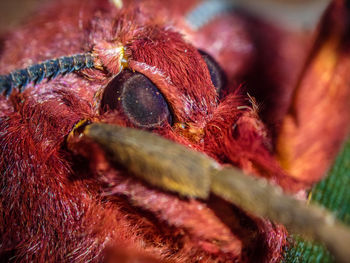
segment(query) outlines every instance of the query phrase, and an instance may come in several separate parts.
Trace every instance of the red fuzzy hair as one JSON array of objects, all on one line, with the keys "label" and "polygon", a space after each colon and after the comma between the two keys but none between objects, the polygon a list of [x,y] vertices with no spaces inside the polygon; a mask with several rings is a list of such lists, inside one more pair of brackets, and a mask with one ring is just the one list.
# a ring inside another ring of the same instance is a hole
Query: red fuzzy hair
[{"label": "red fuzzy hair", "polygon": [[[281,104],[290,102],[297,77],[307,52],[304,42],[311,46],[311,39],[304,36],[290,35],[279,29],[255,21],[262,31],[287,42],[286,35],[297,44],[292,55],[301,54],[293,63],[292,76],[288,78],[290,67],[283,67],[278,73],[265,74],[265,78],[274,83],[274,90],[264,92],[265,87],[249,80],[268,60],[260,61],[260,49],[269,45],[272,41],[252,32],[252,19],[239,14],[228,14],[213,21],[197,33],[185,25],[184,14],[197,5],[199,1],[124,1],[123,9],[118,9],[107,1],[59,0],[44,9],[19,29],[6,35],[0,61],[0,70],[2,74],[51,58],[92,51],[99,59],[101,69],[88,69],[76,74],[71,74],[27,88],[23,93],[13,93],[9,100],[0,97],[0,165],[1,175],[0,260],[47,262],[128,262],[135,260],[146,262],[280,262],[288,233],[282,226],[247,213],[212,194],[208,200],[184,199],[175,194],[156,189],[126,173],[123,169],[110,163],[102,150],[94,144],[83,145],[74,154],[67,149],[66,138],[77,122],[86,119],[125,126],[135,126],[119,111],[100,113],[100,100],[104,87],[125,67],[144,74],[155,84],[166,99],[173,115],[174,122],[187,124],[188,130],[167,124],[154,130],[157,134],[207,154],[224,164],[238,166],[246,172],[267,178],[293,193],[305,188],[305,183],[290,176],[276,160],[275,144],[288,107]],[[208,54],[213,46],[213,32],[217,33],[220,48],[211,54],[222,67],[229,79],[221,99],[212,84],[209,71],[197,48],[207,49]],[[272,104],[260,113],[254,99],[247,94],[247,88],[261,102],[267,98]],[[276,70],[290,58],[286,55],[279,57],[269,70]],[[246,89],[237,84],[243,81],[248,82]],[[280,90],[275,88],[286,79]],[[127,59],[127,63],[120,65],[121,59]],[[280,51],[285,46],[275,44]]]}]

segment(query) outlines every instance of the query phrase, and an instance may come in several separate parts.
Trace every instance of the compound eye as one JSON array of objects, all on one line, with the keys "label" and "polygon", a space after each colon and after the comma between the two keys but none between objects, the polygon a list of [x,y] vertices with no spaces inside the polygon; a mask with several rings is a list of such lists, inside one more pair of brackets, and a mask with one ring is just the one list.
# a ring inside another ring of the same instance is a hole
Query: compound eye
[{"label": "compound eye", "polygon": [[102,111],[103,112],[110,110],[117,110],[122,113],[136,126],[144,128],[152,128],[160,126],[166,122],[171,123],[172,117],[167,102],[156,86],[144,75],[140,73],[129,71],[131,70],[124,70],[108,84],[104,91],[101,103]]},{"label": "compound eye", "polygon": [[226,84],[226,77],[223,71],[219,65],[210,55],[205,52],[201,50],[198,50],[204,60],[206,64],[210,74],[211,80],[217,92],[217,95],[221,93]]}]

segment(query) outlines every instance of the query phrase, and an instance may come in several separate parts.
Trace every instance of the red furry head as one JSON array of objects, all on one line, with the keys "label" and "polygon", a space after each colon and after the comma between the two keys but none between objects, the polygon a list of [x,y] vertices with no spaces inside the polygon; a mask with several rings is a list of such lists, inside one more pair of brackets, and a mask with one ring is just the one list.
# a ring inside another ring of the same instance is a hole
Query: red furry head
[{"label": "red furry head", "polygon": [[[291,193],[303,190],[322,175],[344,136],[347,127],[334,132],[349,114],[335,120],[326,128],[335,134],[337,145],[320,144],[321,149],[328,153],[323,169],[310,168],[311,179],[301,178],[300,174],[290,174],[283,169],[275,156],[284,160],[287,168],[293,166],[293,159],[278,152],[275,145],[284,150],[283,141],[300,136],[298,127],[288,128],[294,112],[288,110],[300,72],[312,39],[304,36],[294,35],[234,12],[215,17],[198,29],[191,25],[190,13],[199,5],[198,1],[124,1],[124,6],[120,9],[106,1],[61,0],[47,7],[25,25],[6,36],[0,62],[2,74],[53,58],[88,52],[93,55],[95,67],[72,74],[64,75],[37,85],[30,84],[24,92],[13,92],[9,100],[4,97],[0,98],[1,195],[0,212],[0,256],[2,260],[48,262],[128,262],[133,259],[147,262],[280,262],[287,235],[284,227],[251,215],[213,195],[206,201],[182,198],[175,194],[163,191],[135,178],[123,169],[110,163],[105,154],[95,145],[82,145],[73,153],[66,144],[67,136],[81,119],[149,130],[175,142],[205,153],[223,164],[235,165],[248,173],[267,178]],[[260,56],[261,48],[271,45],[282,53],[286,41],[295,43],[292,52],[276,58],[273,64]],[[258,105],[265,101],[270,103],[260,113]],[[339,86],[339,90],[349,99],[349,93]],[[301,151],[297,142],[290,150]],[[296,101],[297,110],[303,111],[300,101]],[[293,69],[286,66],[286,61],[292,61]],[[270,39],[280,38],[280,46]],[[266,38],[262,38],[262,32],[271,34]],[[256,95],[258,102],[247,93]],[[274,73],[266,72],[266,66]],[[239,83],[247,83],[243,89]],[[300,121],[304,124],[303,112]],[[148,88],[138,89],[138,85]]]}]

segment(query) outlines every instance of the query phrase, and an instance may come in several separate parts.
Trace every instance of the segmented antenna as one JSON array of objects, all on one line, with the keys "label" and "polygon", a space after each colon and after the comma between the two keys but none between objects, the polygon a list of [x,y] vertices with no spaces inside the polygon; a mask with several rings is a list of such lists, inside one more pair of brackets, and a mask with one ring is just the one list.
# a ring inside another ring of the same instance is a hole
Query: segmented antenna
[{"label": "segmented antenna", "polygon": [[53,79],[59,75],[61,75],[88,68],[94,67],[94,61],[93,57],[91,53],[84,53],[86,54],[81,54],[44,61],[44,62],[27,67],[27,68],[14,71],[7,75],[0,75],[0,94],[4,94],[6,96],[10,95],[14,88],[18,88],[21,93],[28,84],[28,83],[33,82],[35,85],[39,83],[44,79]]}]

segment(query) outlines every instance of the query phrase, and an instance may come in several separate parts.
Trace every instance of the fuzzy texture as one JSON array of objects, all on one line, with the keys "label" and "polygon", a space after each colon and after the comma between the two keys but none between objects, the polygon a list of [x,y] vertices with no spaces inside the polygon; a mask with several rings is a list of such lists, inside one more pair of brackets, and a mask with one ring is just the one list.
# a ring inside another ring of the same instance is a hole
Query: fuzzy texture
[{"label": "fuzzy texture", "polygon": [[[282,124],[278,144],[281,163],[290,175],[310,186],[322,178],[339,150],[350,130],[350,118],[348,102],[350,95],[348,70],[350,66],[349,30],[349,9],[343,1],[334,1],[330,10],[326,14],[320,28],[319,36],[307,62],[299,84],[293,95],[293,99],[288,112]],[[316,140],[315,136],[323,139]]]},{"label": "fuzzy texture", "polygon": [[[93,144],[81,145],[79,156],[67,150],[65,141],[67,136],[77,122],[84,119],[127,126],[134,126],[121,112],[115,111],[100,114],[100,101],[103,89],[122,68],[120,50],[124,47],[129,68],[144,74],[155,83],[166,99],[173,114],[175,125],[164,124],[153,132],[196,150],[202,151],[223,163],[236,165],[244,170],[270,179],[290,192],[295,192],[305,186],[286,174],[274,157],[273,142],[269,136],[269,130],[260,119],[255,101],[236,82],[253,70],[257,47],[244,28],[249,23],[240,15],[226,16],[229,22],[233,20],[240,21],[230,30],[222,17],[212,23],[224,24],[221,43],[227,46],[227,51],[216,50],[214,55],[228,75],[229,82],[222,99],[216,93],[207,68],[196,47],[185,39],[190,39],[204,45],[206,37],[204,32],[191,32],[182,18],[198,1],[185,1],[170,8],[162,1],[124,1],[124,8],[119,10],[106,1],[75,1],[61,0],[50,7],[46,8],[24,26],[6,36],[0,60],[0,69],[2,74],[48,59],[91,51],[99,57],[100,69],[87,69],[80,73],[62,76],[34,87],[29,85],[23,93],[13,93],[9,101],[0,97],[0,142],[1,152],[0,163],[1,179],[0,256],[2,260],[48,262],[94,262],[109,261],[126,262],[130,260],[172,262],[280,262],[287,241],[284,227],[249,214],[215,196],[211,196],[207,201],[187,199],[154,188],[136,179],[117,166],[110,164],[103,151]],[[240,43],[241,50],[236,48],[231,38]],[[230,55],[239,62],[225,62]]]}]

